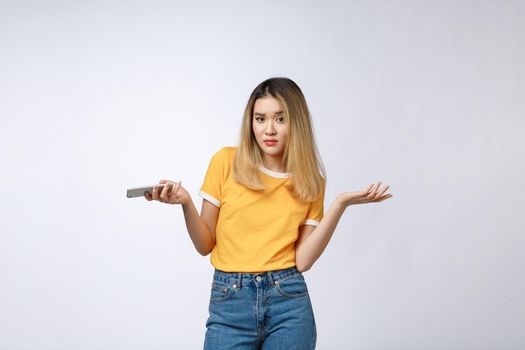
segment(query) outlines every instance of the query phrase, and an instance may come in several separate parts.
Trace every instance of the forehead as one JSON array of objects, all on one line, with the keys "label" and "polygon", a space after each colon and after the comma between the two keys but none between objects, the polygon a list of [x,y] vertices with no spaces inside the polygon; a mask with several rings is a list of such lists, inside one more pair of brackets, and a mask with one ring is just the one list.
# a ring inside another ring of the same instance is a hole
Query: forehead
[{"label": "forehead", "polygon": [[275,113],[283,110],[281,104],[278,99],[275,98],[271,96],[267,96],[265,97],[259,98],[255,101],[254,108],[254,112],[265,113]]}]

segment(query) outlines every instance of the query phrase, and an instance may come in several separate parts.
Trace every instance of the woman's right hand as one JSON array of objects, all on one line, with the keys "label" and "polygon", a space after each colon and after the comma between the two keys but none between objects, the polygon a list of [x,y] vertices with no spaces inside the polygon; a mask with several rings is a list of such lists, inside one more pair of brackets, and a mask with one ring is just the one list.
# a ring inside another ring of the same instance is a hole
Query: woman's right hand
[{"label": "woman's right hand", "polygon": [[161,180],[158,184],[165,184],[161,192],[158,191],[157,187],[154,187],[152,191],[154,193],[145,192],[145,198],[149,201],[156,200],[164,203],[171,204],[185,204],[190,197],[187,191],[181,186],[181,182],[175,182],[168,180]]}]

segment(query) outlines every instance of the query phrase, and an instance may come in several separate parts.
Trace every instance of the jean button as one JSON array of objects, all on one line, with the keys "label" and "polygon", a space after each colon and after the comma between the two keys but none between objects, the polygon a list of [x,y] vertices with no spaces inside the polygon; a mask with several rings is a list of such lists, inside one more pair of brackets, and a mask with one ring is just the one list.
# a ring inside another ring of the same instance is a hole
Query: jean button
[{"label": "jean button", "polygon": [[259,283],[260,282],[262,278],[259,276],[257,276],[256,279]]}]

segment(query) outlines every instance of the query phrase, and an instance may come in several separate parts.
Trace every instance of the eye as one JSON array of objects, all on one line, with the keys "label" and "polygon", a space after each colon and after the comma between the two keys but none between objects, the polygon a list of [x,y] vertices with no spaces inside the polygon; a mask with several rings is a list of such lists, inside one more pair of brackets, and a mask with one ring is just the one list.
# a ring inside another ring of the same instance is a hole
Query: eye
[{"label": "eye", "polygon": [[258,121],[260,120],[258,119],[264,119],[261,117],[256,117],[255,120]]},{"label": "eye", "polygon": [[277,119],[281,119],[282,122],[284,122],[284,117],[281,117]]}]

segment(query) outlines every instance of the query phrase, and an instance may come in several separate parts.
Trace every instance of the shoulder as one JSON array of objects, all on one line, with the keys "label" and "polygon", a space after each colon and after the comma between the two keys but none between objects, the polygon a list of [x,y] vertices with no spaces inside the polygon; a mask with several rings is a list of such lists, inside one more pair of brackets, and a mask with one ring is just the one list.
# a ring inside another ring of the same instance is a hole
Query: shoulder
[{"label": "shoulder", "polygon": [[232,146],[225,146],[221,148],[213,155],[224,159],[232,159],[235,155],[236,151],[238,147]]},{"label": "shoulder", "polygon": [[227,154],[235,154],[235,153],[238,148],[237,146],[224,146],[218,151],[221,151]]},{"label": "shoulder", "polygon": [[235,156],[236,150],[239,147],[225,146],[216,151],[212,156],[212,161],[213,163],[230,164],[233,160]]}]

